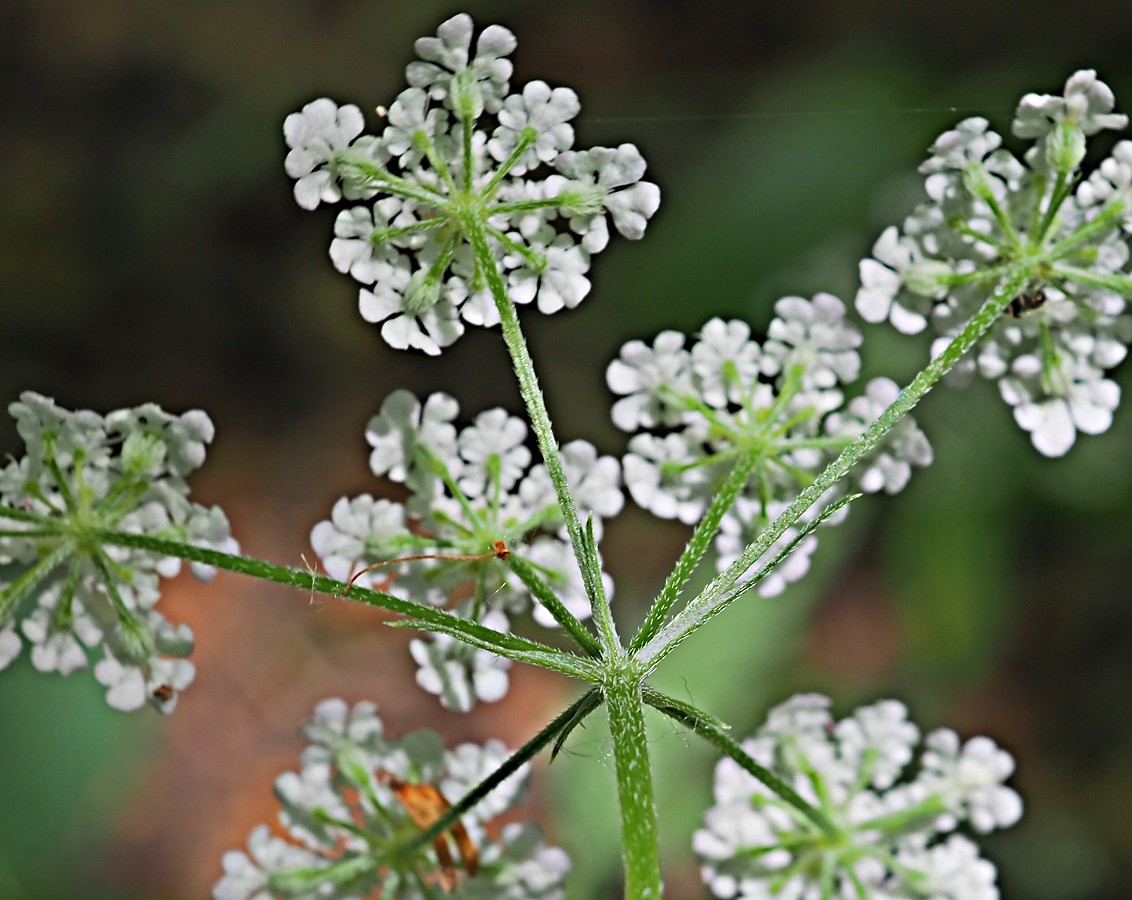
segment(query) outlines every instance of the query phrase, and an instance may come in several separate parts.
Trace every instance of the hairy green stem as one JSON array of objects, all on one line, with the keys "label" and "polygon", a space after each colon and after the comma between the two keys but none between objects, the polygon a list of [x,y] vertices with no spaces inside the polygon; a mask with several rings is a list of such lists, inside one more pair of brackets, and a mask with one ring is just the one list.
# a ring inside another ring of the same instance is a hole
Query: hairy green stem
[{"label": "hairy green stem", "polygon": [[586,591],[592,605],[596,624],[608,653],[613,654],[620,646],[600,575],[600,567],[594,554],[589,551],[562,465],[558,446],[530,355],[521,330],[514,305],[507,293],[483,226],[474,216],[469,215],[463,223],[466,234],[472,245],[478,267],[486,279],[501,320],[501,328],[518,380],[520,390],[570,537],[572,546],[580,567]]},{"label": "hairy green stem", "polygon": [[719,727],[717,723],[697,714],[686,704],[671,702],[670,698],[663,698],[666,702],[651,705],[709,741],[780,798],[792,806],[826,834],[835,837],[840,833],[839,829],[823,812],[806,801],[791,787],[773,772],[760,764],[747,754],[740,744]]},{"label": "hairy green stem", "polygon": [[658,900],[662,895],[658,833],[651,767],[648,750],[640,676],[634,666],[609,671],[603,686],[612,740],[621,817],[622,851],[625,876],[625,900]]},{"label": "hairy green stem", "polygon": [[19,575],[0,592],[0,627],[6,625],[17,605],[26,597],[58,566],[63,563],[74,550],[73,544],[64,541]]},{"label": "hairy green stem", "polygon": [[731,507],[748,480],[758,457],[752,452],[748,452],[739,459],[697,526],[641,626],[629,645],[630,652],[637,651],[656,635],[664,623],[679,595],[701,560],[711,542],[717,533],[723,516]]},{"label": "hairy green stem", "polygon": [[597,707],[592,701],[597,692],[595,688],[582,696],[514,753],[480,783],[474,787],[426,829],[411,839],[404,849],[409,853],[430,843],[454,825],[461,816],[473,808],[488,794],[532,759],[564,730],[577,724],[580,715]]},{"label": "hairy green stem", "polygon": [[97,529],[90,534],[91,539],[103,544],[130,547],[148,551],[160,556],[171,556],[313,592],[357,601],[409,617],[415,627],[443,632],[503,656],[536,665],[542,665],[587,681],[597,680],[593,661],[513,634],[506,634],[436,608],[355,585],[348,588],[345,583],[312,571],[277,565],[264,561],[141,534]]},{"label": "hairy green stem", "polygon": [[507,559],[507,565],[520,579],[531,594],[574,639],[585,652],[594,658],[602,656],[602,648],[596,639],[553,592],[550,586],[539,575],[530,562],[513,551]]},{"label": "hairy green stem", "polygon": [[833,486],[894,427],[901,418],[912,409],[927,392],[995,323],[1006,306],[1028,281],[1028,273],[1017,273],[1003,282],[941,354],[931,360],[872,425],[848,446],[841,453],[740,556],[728,569],[716,578],[639,652],[638,658],[648,664],[650,670],[692,633],[725,608],[737,595],[733,588],[738,579],[827,491]]}]

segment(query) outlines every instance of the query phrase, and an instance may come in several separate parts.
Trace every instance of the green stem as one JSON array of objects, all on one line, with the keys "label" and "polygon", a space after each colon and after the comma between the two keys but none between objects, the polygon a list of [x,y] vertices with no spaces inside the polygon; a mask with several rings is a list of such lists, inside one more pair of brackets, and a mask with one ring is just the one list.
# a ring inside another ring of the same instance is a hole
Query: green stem
[{"label": "green stem", "polygon": [[1132,296],[1132,279],[1122,273],[1104,273],[1096,272],[1059,262],[1052,271],[1055,276],[1080,283],[1112,290],[1127,298]]},{"label": "green stem", "polygon": [[546,608],[554,618],[574,639],[584,651],[592,657],[599,658],[602,653],[601,645],[594,637],[553,592],[548,584],[538,574],[529,561],[512,552],[507,560],[508,567],[517,575],[534,598]]},{"label": "green stem", "polygon": [[459,190],[453,178],[446,159],[441,157],[436,147],[427,133],[421,128],[412,133],[412,141],[414,146],[425,154],[431,166],[441,179],[444,185],[446,194],[450,197],[455,196]]},{"label": "green stem", "polygon": [[117,588],[116,579],[111,567],[113,563],[101,549],[89,556],[89,561],[101,577],[106,594],[120,622],[124,625],[137,629],[142,627],[140,621],[126,603]]},{"label": "green stem", "polygon": [[1042,258],[1050,261],[1059,259],[1067,255],[1073,250],[1094,237],[1104,234],[1112,229],[1114,220],[1120,217],[1123,212],[1123,203],[1116,202],[1108,205],[1092,219],[1075,229],[1060,240],[1045,248],[1042,253]]},{"label": "green stem", "polygon": [[773,772],[761,765],[746,753],[740,744],[732,738],[715,722],[695,714],[687,704],[675,704],[670,701],[666,703],[653,703],[654,707],[709,741],[780,798],[792,806],[826,834],[834,838],[840,834],[840,830],[822,811],[808,803],[791,787]]},{"label": "green stem", "polygon": [[[548,647],[512,634],[505,634],[430,606],[403,599],[356,585],[346,589],[345,583],[309,570],[281,566],[264,561],[141,534],[102,530],[90,532],[90,539],[102,544],[130,547],[148,551],[160,556],[171,556],[317,593],[351,599],[409,617],[425,625],[456,635],[462,634],[475,639],[479,645],[509,657],[513,652],[539,654],[551,651]],[[62,548],[55,552],[62,557],[67,553]],[[581,657],[574,657],[580,664],[586,661]],[[569,655],[558,652],[564,659]]]},{"label": "green stem", "polygon": [[662,627],[680,592],[686,584],[718,531],[722,518],[746,485],[758,457],[757,453],[749,452],[740,458],[696,527],[690,539],[640,628],[629,645],[630,652],[637,651],[651,640]]},{"label": "green stem", "polygon": [[504,177],[508,174],[519,158],[537,140],[538,134],[536,129],[528,125],[521,131],[519,139],[507,158],[496,168],[489,182],[481,191],[481,196],[488,198],[493,196]]},{"label": "green stem", "polygon": [[511,237],[505,232],[486,224],[485,229],[488,236],[495,240],[506,253],[510,253],[520,256],[530,268],[540,271],[547,261],[544,254],[531,248],[521,241]]},{"label": "green stem", "polygon": [[519,212],[526,212],[544,209],[561,207],[562,203],[559,195],[551,198],[535,199],[527,199],[494,204],[489,208],[490,216],[494,216]]},{"label": "green stem", "polygon": [[[58,516],[58,511],[54,511],[52,514],[44,515],[38,514],[25,509],[0,505],[0,518],[39,524],[57,523],[59,521]],[[60,530],[56,527],[56,531]]]},{"label": "green stem", "polygon": [[426,829],[412,838],[404,848],[406,853],[410,853],[433,842],[439,836],[451,828],[460,817],[473,808],[488,794],[533,758],[565,729],[576,725],[583,710],[587,712],[594,708],[592,701],[597,690],[591,690],[576,701],[506,760],[482,782],[473,788]]},{"label": "green stem", "polygon": [[0,529],[0,538],[34,539],[47,537],[52,538],[58,538],[60,533],[58,528],[40,528],[38,529],[17,530],[15,529]]},{"label": "green stem", "polygon": [[642,697],[645,703],[661,712],[672,716],[683,722],[685,716],[689,720],[693,720],[706,722],[723,732],[729,731],[731,726],[723,721],[688,703],[660,692],[646,682],[642,686]]},{"label": "green stem", "polygon": [[316,891],[319,887],[332,886],[344,889],[351,882],[367,876],[383,863],[375,854],[368,853],[355,856],[347,856],[324,867],[307,867],[281,870],[268,875],[267,884],[270,889],[282,892],[288,896],[315,896],[319,894],[337,896],[339,891],[327,894],[322,891]]},{"label": "green stem", "polygon": [[1059,171],[1047,205],[1036,233],[1030,236],[1031,242],[1037,244],[1043,241],[1056,216],[1059,209],[1071,190],[1072,184],[1067,178],[1067,173]]},{"label": "green stem", "polygon": [[[47,441],[45,447],[44,464],[50,473],[68,512],[75,512],[78,508],[78,502],[70,485],[59,466],[54,454],[53,442]],[[82,468],[77,450],[74,465],[77,480],[81,478]]]},{"label": "green stem", "polygon": [[7,623],[17,605],[26,597],[58,566],[63,563],[75,549],[69,541],[63,541],[17,577],[0,592],[0,628]]},{"label": "green stem", "polygon": [[927,392],[995,323],[1008,303],[1025,285],[1028,279],[1027,273],[1017,273],[1004,281],[948,346],[923,369],[869,428],[844,449],[841,453],[740,556],[728,569],[716,578],[640,651],[637,658],[654,670],[659,661],[708,620],[727,607],[736,595],[732,590],[736,582],[781,536],[812,505],[835,484],[864,456],[871,451],[905,414],[909,412]]},{"label": "green stem", "polygon": [[391,627],[406,628],[448,635],[471,647],[484,650],[517,661],[558,673],[593,684],[600,683],[601,671],[595,660],[520,638],[522,646],[515,646],[510,639],[514,636],[488,630],[494,637],[486,640],[478,633],[467,627],[471,620],[461,617],[452,617],[448,623],[415,619],[402,619],[385,623]]},{"label": "green stem", "polygon": [[603,698],[600,690],[591,690],[572,706],[568,712],[573,712],[572,716],[561,729],[559,733],[555,738],[550,753],[550,760],[552,764],[574,729],[582,725],[585,719],[603,703]]},{"label": "green stem", "polygon": [[479,269],[486,279],[500,317],[502,331],[518,380],[520,391],[526,405],[533,429],[560,507],[582,575],[587,594],[593,607],[594,618],[609,653],[620,648],[596,558],[589,552],[579,520],[575,503],[567,482],[550,419],[513,303],[509,297],[487,239],[483,224],[469,215],[463,224],[474,251]]},{"label": "green stem", "polygon": [[[972,192],[991,207],[993,217],[1001,230],[1010,247],[1020,247],[1022,243],[1021,239],[1011,217],[1001,204],[988,183],[986,170],[984,164],[977,164],[979,189]],[[990,236],[977,233],[972,230],[970,236],[985,243],[996,243]],[[967,231],[966,226],[957,228],[960,232]]]},{"label": "green stem", "polygon": [[349,168],[361,173],[366,179],[370,180],[379,191],[414,200],[426,208],[445,209],[448,203],[447,197],[419,184],[397,176],[373,162],[370,158],[353,151],[340,151],[334,156],[333,165],[338,168]]},{"label": "green stem", "polygon": [[633,666],[611,670],[603,686],[612,740],[621,817],[622,847],[625,876],[625,900],[658,900],[662,895],[658,833],[651,767],[649,757],[639,670]]},{"label": "green stem", "polygon": [[893,813],[886,814],[861,822],[857,827],[862,830],[875,829],[885,833],[896,834],[906,829],[911,825],[929,821],[947,811],[947,807],[938,795],[932,794],[912,807]]}]

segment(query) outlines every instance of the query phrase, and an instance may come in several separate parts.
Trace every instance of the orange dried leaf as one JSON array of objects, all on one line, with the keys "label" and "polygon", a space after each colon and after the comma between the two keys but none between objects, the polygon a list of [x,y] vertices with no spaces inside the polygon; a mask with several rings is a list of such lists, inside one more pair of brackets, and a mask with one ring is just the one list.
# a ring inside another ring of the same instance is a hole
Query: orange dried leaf
[{"label": "orange dried leaf", "polygon": [[[414,784],[403,781],[393,776],[387,776],[381,780],[386,782],[415,824],[424,831],[445,814],[452,807],[434,784]],[[472,877],[478,872],[478,852],[465,826],[458,819],[448,830],[437,837],[433,844],[441,869],[441,880],[445,890],[452,890],[455,885],[455,871],[451,854],[446,842],[446,835],[450,835],[456,845],[464,870]]]}]

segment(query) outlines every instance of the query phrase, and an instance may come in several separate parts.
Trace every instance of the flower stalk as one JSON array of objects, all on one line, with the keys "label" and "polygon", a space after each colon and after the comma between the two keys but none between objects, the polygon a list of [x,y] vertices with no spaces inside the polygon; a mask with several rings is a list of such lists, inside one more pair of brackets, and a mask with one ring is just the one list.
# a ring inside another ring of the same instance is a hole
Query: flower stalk
[{"label": "flower stalk", "polygon": [[589,549],[580,524],[575,502],[564,472],[557,442],[534,367],[512,302],[508,295],[482,225],[477,219],[469,218],[463,223],[476,256],[477,264],[491,291],[500,320],[502,333],[509,352],[536,439],[557,497],[561,511],[593,610],[594,618],[607,653],[613,653],[621,649],[600,575],[600,565]]},{"label": "flower stalk", "polygon": [[996,322],[1009,302],[1026,285],[1026,275],[1016,275],[1001,285],[950,344],[919,373],[872,425],[847,447],[840,454],[743,552],[728,569],[718,576],[650,641],[643,646],[637,658],[653,669],[674,649],[701,626],[728,606],[738,595],[732,590],[739,579],[787,530],[864,456],[875,447],[922,398]]}]

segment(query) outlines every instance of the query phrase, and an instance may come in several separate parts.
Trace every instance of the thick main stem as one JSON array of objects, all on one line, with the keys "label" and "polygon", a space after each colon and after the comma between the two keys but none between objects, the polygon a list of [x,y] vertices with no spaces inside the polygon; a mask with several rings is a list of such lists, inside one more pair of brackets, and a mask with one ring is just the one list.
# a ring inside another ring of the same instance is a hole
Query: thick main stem
[{"label": "thick main stem", "polygon": [[655,804],[639,676],[633,671],[611,671],[603,685],[613,746],[621,821],[626,900],[658,900],[662,895],[658,834]]}]

